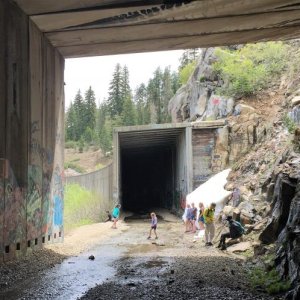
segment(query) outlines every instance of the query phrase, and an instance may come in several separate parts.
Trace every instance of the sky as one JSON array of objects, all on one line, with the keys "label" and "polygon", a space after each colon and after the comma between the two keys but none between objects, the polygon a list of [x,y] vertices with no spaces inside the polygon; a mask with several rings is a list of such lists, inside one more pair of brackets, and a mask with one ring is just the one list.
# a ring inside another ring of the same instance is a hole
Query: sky
[{"label": "sky", "polygon": [[130,85],[133,91],[134,91],[136,87],[142,83],[147,84],[148,81],[152,76],[156,68],[160,66],[163,70],[166,66],[170,66],[173,71],[177,70],[179,63],[179,59],[184,50],[175,50],[173,51],[153,52],[145,53],[118,55],[95,57],[67,59],[65,65],[65,105],[67,109],[79,89],[81,90],[82,94],[91,86],[95,93],[97,105],[105,98],[107,98],[109,85],[116,64],[119,63],[123,66],[127,65],[129,72]]}]

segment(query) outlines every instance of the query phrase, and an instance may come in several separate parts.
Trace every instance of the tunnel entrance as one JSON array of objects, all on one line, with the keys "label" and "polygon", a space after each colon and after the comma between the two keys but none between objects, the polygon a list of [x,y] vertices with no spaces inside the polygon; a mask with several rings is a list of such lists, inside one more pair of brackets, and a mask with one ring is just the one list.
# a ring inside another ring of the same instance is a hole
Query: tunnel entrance
[{"label": "tunnel entrance", "polygon": [[152,209],[157,208],[163,208],[170,209],[178,207],[178,192],[183,189],[182,185],[186,163],[185,138],[185,128],[160,129],[150,130],[151,126],[144,130],[136,131],[118,132],[119,138],[119,185],[120,201],[124,210],[140,213],[148,212]]},{"label": "tunnel entrance", "polygon": [[175,186],[174,187],[173,168],[176,148],[172,145],[168,146],[145,149],[138,151],[122,151],[121,157],[122,165],[121,163],[122,193],[122,201],[124,209],[132,211],[147,211],[154,207],[158,207],[171,208]]}]

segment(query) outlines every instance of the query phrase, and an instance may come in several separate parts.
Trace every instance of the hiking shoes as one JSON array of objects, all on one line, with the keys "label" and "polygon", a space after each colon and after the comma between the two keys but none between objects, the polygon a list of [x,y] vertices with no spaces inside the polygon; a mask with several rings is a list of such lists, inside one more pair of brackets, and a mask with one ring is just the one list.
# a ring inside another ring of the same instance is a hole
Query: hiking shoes
[{"label": "hiking shoes", "polygon": [[206,246],[212,246],[214,245],[210,242],[206,242],[205,245]]}]

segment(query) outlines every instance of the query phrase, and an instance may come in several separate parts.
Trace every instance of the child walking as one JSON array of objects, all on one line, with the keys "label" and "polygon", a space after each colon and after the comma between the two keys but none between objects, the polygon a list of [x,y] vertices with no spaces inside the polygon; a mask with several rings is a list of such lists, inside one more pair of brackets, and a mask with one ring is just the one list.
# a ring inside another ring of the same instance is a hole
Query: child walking
[{"label": "child walking", "polygon": [[156,237],[154,238],[157,239],[158,239],[157,232],[156,234],[157,224],[157,218],[155,213],[153,211],[151,214],[151,227],[148,238],[149,239],[151,238],[152,230],[153,230]]},{"label": "child walking", "polygon": [[117,226],[117,221],[119,220],[120,210],[121,205],[119,204],[117,204],[113,210],[112,215],[113,224],[111,228],[116,229],[117,229],[116,224]]}]

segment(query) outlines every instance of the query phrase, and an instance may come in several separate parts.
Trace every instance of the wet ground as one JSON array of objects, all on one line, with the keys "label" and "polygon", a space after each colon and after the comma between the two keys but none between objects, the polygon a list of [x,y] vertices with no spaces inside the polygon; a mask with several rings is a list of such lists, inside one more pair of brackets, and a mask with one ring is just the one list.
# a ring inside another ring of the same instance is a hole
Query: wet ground
[{"label": "wet ground", "polygon": [[[149,228],[149,220],[141,218],[128,218],[127,228],[114,230],[105,225],[107,238],[100,243],[96,243],[80,255],[72,256],[51,268],[46,268],[5,288],[0,294],[0,299],[10,300],[15,299],[82,299],[170,299],[218,299],[273,299],[264,294],[260,294],[250,289],[245,267],[242,260],[228,255],[212,247],[205,247],[203,242],[199,240],[195,242],[192,234],[185,234],[180,220],[168,213],[163,213],[163,220],[159,220],[158,231],[159,239],[147,240]],[[95,260],[87,259],[91,254],[95,256]]]}]

